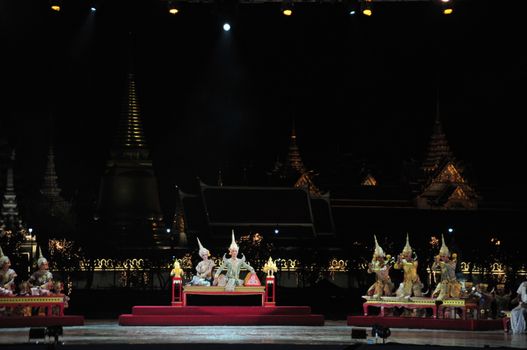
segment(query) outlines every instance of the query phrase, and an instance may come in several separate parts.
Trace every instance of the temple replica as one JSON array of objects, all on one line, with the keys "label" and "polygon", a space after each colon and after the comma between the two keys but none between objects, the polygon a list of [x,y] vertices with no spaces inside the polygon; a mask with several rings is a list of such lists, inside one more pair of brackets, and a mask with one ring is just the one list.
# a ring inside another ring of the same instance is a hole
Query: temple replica
[{"label": "temple replica", "polygon": [[[119,316],[119,324],[123,326],[155,325],[162,326],[187,325],[300,325],[319,326],[325,324],[323,315],[312,314],[309,306],[277,306],[275,289],[276,285],[274,274],[278,269],[270,256],[262,270],[265,274],[265,285],[262,286],[257,273],[247,260],[243,254],[238,259],[239,249],[233,230],[228,259],[225,253],[218,267],[208,259],[210,253],[198,239],[199,251],[202,260],[196,267],[196,274],[188,281],[184,281],[183,272],[177,259],[171,272],[172,280],[172,301],[170,306],[134,306],[131,314],[124,314]],[[241,298],[254,297],[252,304],[245,306],[234,306]],[[205,306],[201,303],[195,306],[193,302],[199,302],[199,297],[207,302]]]}]

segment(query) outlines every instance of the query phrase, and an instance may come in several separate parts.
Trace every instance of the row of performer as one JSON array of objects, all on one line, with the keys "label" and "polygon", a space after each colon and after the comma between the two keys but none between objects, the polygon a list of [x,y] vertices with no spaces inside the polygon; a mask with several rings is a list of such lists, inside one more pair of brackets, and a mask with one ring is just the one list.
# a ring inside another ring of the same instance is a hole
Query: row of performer
[{"label": "row of performer", "polygon": [[[418,264],[417,257],[412,248],[409,241],[409,237],[407,234],[406,243],[400,255],[395,259],[386,254],[378,242],[376,236],[374,236],[375,246],[372,259],[368,266],[368,272],[375,274],[376,278],[375,282],[368,290],[366,294],[374,298],[379,298],[383,296],[396,296],[402,298],[418,297],[423,296],[423,285],[417,272]],[[432,270],[440,270],[441,276],[440,281],[432,293],[432,297],[440,301],[446,298],[460,298],[462,289],[461,284],[456,277],[456,270],[457,256],[455,253],[451,254],[449,249],[445,243],[444,237],[442,235],[442,243],[439,253],[436,257],[432,266]],[[389,274],[392,267],[403,271],[403,280],[394,294],[394,286]]]}]

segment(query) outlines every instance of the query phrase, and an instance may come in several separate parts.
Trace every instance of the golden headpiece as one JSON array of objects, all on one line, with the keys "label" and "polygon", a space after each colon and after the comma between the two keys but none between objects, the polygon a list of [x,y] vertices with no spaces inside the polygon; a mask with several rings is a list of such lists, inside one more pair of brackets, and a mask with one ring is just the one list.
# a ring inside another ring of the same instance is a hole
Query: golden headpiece
[{"label": "golden headpiece", "polygon": [[37,261],[37,267],[39,267],[43,264],[48,263],[47,259],[43,256],[40,246],[39,247],[39,259]]},{"label": "golden headpiece", "polygon": [[209,257],[210,253],[209,250],[204,247],[203,246],[200,241],[198,237],[197,236],[197,240],[199,245],[199,254],[200,256],[204,254],[207,254]]},{"label": "golden headpiece", "polygon": [[237,244],[236,243],[234,234],[234,230],[232,230],[232,240],[230,245],[229,250],[234,250],[239,251],[239,248]]},{"label": "golden headpiece", "polygon": [[440,249],[439,254],[441,256],[450,256],[450,252],[446,244],[444,239],[444,235],[442,233],[442,245]]},{"label": "golden headpiece", "polygon": [[409,234],[407,233],[406,239],[406,243],[402,251],[403,254],[412,254],[413,249],[412,248],[410,245],[409,240]]},{"label": "golden headpiece", "polygon": [[9,260],[9,258],[3,254],[2,248],[0,246],[0,268],[4,266],[4,264],[8,262]]},{"label": "golden headpiece", "polygon": [[373,255],[374,259],[376,257],[385,257],[385,254],[383,250],[378,243],[376,236],[374,234],[375,245],[375,249]]}]

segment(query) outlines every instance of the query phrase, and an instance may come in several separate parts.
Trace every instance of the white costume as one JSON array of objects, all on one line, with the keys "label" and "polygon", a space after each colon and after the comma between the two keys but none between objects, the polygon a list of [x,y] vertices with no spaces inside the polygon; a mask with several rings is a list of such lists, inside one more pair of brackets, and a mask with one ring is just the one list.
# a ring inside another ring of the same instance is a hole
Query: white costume
[{"label": "white costume", "polygon": [[212,276],[212,271],[215,266],[214,261],[209,259],[210,253],[208,249],[204,248],[198,237],[197,239],[199,246],[199,254],[202,259],[202,261],[197,264],[196,269],[197,274],[193,276],[192,280],[188,283],[191,285],[206,286],[211,286]]},{"label": "white costume", "polygon": [[523,281],[520,285],[517,291],[519,301],[519,305],[511,311],[511,329],[513,334],[520,334],[525,332],[526,330],[527,305],[527,281]]}]

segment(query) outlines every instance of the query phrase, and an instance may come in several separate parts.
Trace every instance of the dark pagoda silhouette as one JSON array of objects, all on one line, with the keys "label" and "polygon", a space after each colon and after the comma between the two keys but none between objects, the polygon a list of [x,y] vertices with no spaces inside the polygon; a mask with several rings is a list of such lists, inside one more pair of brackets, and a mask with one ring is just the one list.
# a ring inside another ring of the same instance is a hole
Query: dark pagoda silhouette
[{"label": "dark pagoda silhouette", "polygon": [[158,184],[154,172],[143,130],[134,74],[130,72],[127,77],[126,88],[122,115],[111,152],[111,159],[107,162],[106,169],[101,181],[100,189],[95,218],[99,228],[105,232],[105,240],[116,243],[121,247],[155,246],[164,244],[163,240],[165,236],[162,212],[159,199]]},{"label": "dark pagoda silhouette", "polygon": [[58,182],[58,177],[55,166],[55,155],[51,144],[48,151],[46,167],[39,196],[32,207],[35,212],[32,216],[31,223],[38,228],[39,237],[44,240],[51,238],[64,237],[69,237],[76,228],[76,221],[75,216],[72,210],[72,203],[64,198],[61,194],[61,189]]},{"label": "dark pagoda silhouette", "polygon": [[1,203],[0,222],[0,245],[8,255],[10,253],[13,258],[13,265],[22,274],[29,272],[29,268],[35,258],[37,244],[36,243],[36,237],[32,235],[30,231],[26,226],[19,212],[17,197],[14,182],[14,174],[15,152],[13,149],[11,156],[6,175],[6,180]]},{"label": "dark pagoda silhouette", "polygon": [[473,187],[468,181],[464,175],[464,168],[461,162],[454,157],[449,145],[440,120],[439,113],[437,113],[431,138],[429,144],[427,154],[421,166],[422,175],[418,181],[421,185],[420,191],[416,198],[416,206],[420,209],[477,209],[478,205],[478,196]]}]

